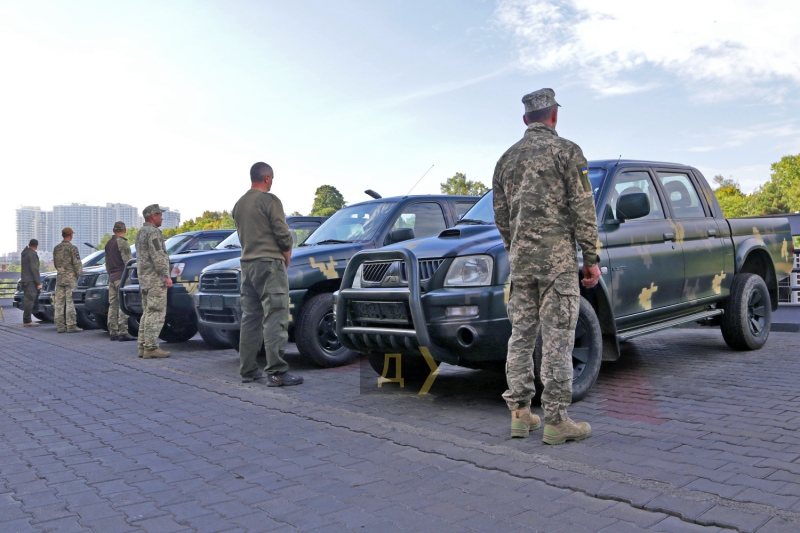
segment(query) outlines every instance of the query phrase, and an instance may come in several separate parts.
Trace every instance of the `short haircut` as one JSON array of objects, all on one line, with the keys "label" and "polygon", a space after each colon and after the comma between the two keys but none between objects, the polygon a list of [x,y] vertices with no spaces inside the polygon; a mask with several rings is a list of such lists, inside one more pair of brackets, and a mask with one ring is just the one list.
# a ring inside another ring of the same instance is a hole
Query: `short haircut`
[{"label": "short haircut", "polygon": [[31,239],[29,242],[29,247],[38,246],[39,243],[37,239]]},{"label": "short haircut", "polygon": [[554,110],[559,106],[553,105],[540,110],[527,112],[525,115],[529,123],[538,122],[542,122],[548,119]]},{"label": "short haircut", "polygon": [[273,170],[271,166],[263,162],[258,162],[253,165],[250,170],[250,174],[251,182],[256,183],[262,182],[265,178],[268,173],[273,175]]}]

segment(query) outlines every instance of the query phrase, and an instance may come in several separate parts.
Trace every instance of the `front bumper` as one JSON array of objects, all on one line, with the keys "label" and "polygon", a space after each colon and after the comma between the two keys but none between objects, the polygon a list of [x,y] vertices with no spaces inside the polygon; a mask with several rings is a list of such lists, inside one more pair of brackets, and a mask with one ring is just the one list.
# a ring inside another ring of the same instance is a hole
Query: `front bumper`
[{"label": "front bumper", "polygon": [[102,286],[100,287],[93,287],[87,290],[84,301],[85,307],[90,311],[95,314],[107,315],[109,307],[108,296],[108,286]]},{"label": "front bumper", "polygon": [[[199,292],[194,295],[194,305],[198,322],[209,328],[228,330],[240,330],[242,313],[239,294]],[[302,304],[307,293],[307,289],[289,290],[289,330],[292,331]]]},{"label": "front bumper", "polygon": [[[450,288],[437,289],[423,294],[420,289],[417,259],[411,250],[399,249],[389,251],[381,250],[361,252],[350,260],[335,302],[337,335],[344,346],[361,352],[397,353],[420,356],[425,348],[436,361],[454,364],[464,364],[505,360],[511,329],[506,310],[507,290],[505,286]],[[408,287],[385,289],[352,289],[352,283],[359,266],[366,261],[381,261],[404,260],[409,274]],[[355,315],[353,306],[355,302],[401,303],[405,305],[406,317],[382,324]],[[469,307],[477,307],[477,315],[469,317],[446,317],[446,310],[451,307]]]},{"label": "front bumper", "polygon": [[[188,284],[173,281],[173,286],[167,289],[167,316],[185,316],[194,313],[194,308],[192,295]],[[120,289],[120,305],[124,313],[130,315],[140,317],[143,313],[141,294],[138,283],[137,285],[128,285]]]}]

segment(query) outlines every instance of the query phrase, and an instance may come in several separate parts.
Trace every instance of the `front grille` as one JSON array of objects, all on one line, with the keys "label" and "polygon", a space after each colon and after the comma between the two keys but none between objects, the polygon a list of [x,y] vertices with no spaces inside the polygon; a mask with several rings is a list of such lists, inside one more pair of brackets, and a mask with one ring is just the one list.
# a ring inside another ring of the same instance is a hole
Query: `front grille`
[{"label": "front grille", "polygon": [[218,273],[207,273],[200,276],[200,290],[204,292],[214,292],[239,293],[239,274],[231,272],[220,272]]},{"label": "front grille", "polygon": [[372,263],[364,263],[363,268],[363,280],[369,282],[379,282],[383,280],[383,278],[393,262],[374,262]]},{"label": "front grille", "polygon": [[77,284],[77,288],[87,288],[92,286],[94,281],[95,275],[93,274],[89,274],[87,275],[83,275],[79,277]]},{"label": "front grille", "polygon": [[236,324],[236,318],[233,310],[229,308],[219,310],[197,309],[201,319],[207,322],[221,324]]},{"label": "front grille", "polygon": [[[426,281],[432,278],[433,276],[444,261],[444,259],[427,259],[418,261],[418,266],[420,281]],[[408,280],[406,264],[402,262],[401,267],[401,278],[403,282]]]}]

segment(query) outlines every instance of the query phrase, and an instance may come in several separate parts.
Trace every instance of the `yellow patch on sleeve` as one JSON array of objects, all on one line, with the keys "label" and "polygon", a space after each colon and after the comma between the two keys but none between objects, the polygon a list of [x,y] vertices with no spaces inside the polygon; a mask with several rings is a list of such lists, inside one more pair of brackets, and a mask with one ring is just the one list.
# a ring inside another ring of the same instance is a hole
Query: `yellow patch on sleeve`
[{"label": "yellow patch on sleeve", "polygon": [[580,169],[581,180],[585,193],[592,193],[592,187],[588,177],[588,168],[584,167]]}]

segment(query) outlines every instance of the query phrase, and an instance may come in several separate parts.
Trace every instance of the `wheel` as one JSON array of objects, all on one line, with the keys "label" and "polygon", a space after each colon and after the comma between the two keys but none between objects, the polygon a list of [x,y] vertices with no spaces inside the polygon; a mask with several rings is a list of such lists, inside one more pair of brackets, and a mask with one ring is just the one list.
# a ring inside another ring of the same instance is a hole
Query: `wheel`
[{"label": "wheel", "polygon": [[322,367],[336,367],[351,363],[355,358],[357,353],[348,349],[341,345],[336,334],[334,320],[333,297],[332,293],[317,294],[307,301],[301,310],[295,334],[297,347],[300,353],[311,358],[313,362]]},{"label": "wheel", "polygon": [[139,318],[132,316],[128,316],[128,331],[131,336],[138,337],[139,325]]},{"label": "wheel", "polygon": [[198,331],[197,323],[194,321],[177,321],[167,318],[163,327],[158,337],[168,343],[178,343],[185,342],[192,338]]},{"label": "wheel", "polygon": [[722,316],[721,325],[721,331],[724,339],[730,348],[743,351],[761,349],[766,342],[769,335],[771,323],[771,303],[767,285],[759,275],[746,273],[736,275],[732,283],[730,295],[724,305],[725,312]]},{"label": "wheel", "polygon": [[[572,354],[573,375],[572,392],[572,402],[578,401],[583,398],[594,384],[598,376],[602,360],[602,333],[598,318],[592,306],[585,298],[580,297],[580,310],[575,332],[575,339]],[[535,362],[535,380],[538,398],[541,394],[543,387],[540,376],[541,366],[541,334],[538,339],[534,356]]]},{"label": "wheel", "polygon": [[44,321],[48,322],[54,323],[55,319],[54,307],[50,306],[43,306],[45,310],[41,312],[44,316]]},{"label": "wheel", "polygon": [[384,376],[384,366],[387,361],[384,353],[369,352],[366,355],[367,360],[375,372],[379,375],[389,378],[401,377],[406,380],[415,381],[424,380],[430,375],[431,371],[430,367],[422,356],[410,355],[401,355],[400,359],[401,365],[400,376],[397,376],[397,370],[396,368],[397,360],[390,358],[388,362],[389,366]]},{"label": "wheel", "polygon": [[32,315],[39,320],[45,322],[49,322],[53,320],[49,320],[45,312],[41,311],[36,311],[38,312],[33,312]]},{"label": "wheel", "polygon": [[198,322],[198,331],[205,342],[211,347],[217,349],[231,348],[231,343],[225,330],[209,327]]},{"label": "wheel", "polygon": [[109,330],[108,323],[108,316],[106,315],[102,315],[98,313],[97,313],[95,314],[94,315],[95,321],[100,329],[107,331]]},{"label": "wheel", "polygon": [[93,313],[85,309],[76,310],[76,320],[78,327],[87,330],[98,329],[99,326],[96,321]]},{"label": "wheel", "polygon": [[237,330],[226,330],[226,334],[229,342],[232,347],[238,352],[239,350],[240,330],[236,329]]}]

